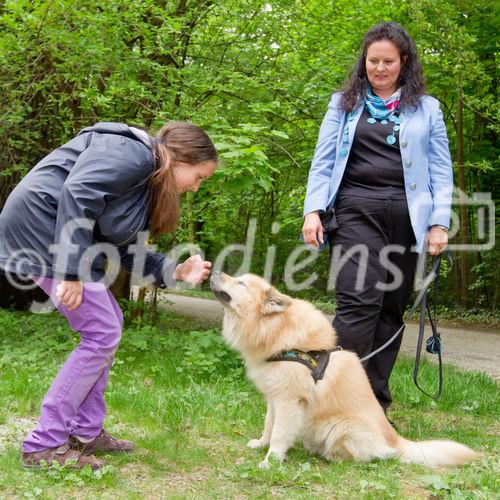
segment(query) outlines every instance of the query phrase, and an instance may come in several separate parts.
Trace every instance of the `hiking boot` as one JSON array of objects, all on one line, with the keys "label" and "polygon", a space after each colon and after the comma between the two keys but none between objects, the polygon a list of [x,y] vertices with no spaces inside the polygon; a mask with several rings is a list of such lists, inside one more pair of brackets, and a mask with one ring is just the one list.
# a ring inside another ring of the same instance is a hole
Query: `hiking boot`
[{"label": "hiking boot", "polygon": [[131,452],[134,448],[133,443],[127,440],[120,440],[111,436],[103,429],[100,434],[95,438],[88,442],[85,442],[76,436],[70,436],[69,443],[72,448],[81,452],[82,454],[87,455],[96,452],[106,453],[121,452]]},{"label": "hiking boot", "polygon": [[[91,455],[85,456],[77,450],[72,450],[67,442],[59,447],[46,449],[38,452],[33,452],[29,453],[23,452],[21,456],[22,461],[25,467],[41,468],[43,460],[50,467],[55,462],[61,465],[66,465],[71,468],[80,469],[89,464],[92,470],[96,470],[101,469],[105,464]],[[73,461],[70,465],[66,462]]]}]

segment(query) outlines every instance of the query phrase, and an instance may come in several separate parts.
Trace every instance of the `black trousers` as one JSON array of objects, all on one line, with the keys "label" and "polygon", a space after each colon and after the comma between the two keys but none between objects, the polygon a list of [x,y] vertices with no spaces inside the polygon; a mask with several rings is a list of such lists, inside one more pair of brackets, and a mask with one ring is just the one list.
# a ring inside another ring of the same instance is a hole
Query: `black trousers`
[{"label": "black trousers", "polygon": [[[338,228],[329,234],[331,261],[330,271],[335,279],[337,308],[333,324],[338,336],[338,343],[342,348],[354,351],[361,358],[388,341],[403,323],[403,312],[409,301],[413,286],[418,254],[411,250],[415,239],[409,216],[406,199],[394,200],[341,195],[336,199],[335,212]],[[392,398],[388,382],[400,348],[402,334],[391,345],[364,363],[373,390],[384,411],[391,405]]]}]

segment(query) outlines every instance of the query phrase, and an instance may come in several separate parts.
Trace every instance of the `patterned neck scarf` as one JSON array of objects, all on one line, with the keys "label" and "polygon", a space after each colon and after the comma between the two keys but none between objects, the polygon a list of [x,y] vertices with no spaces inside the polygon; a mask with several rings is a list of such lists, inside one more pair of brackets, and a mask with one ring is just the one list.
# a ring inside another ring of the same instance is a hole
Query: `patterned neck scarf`
[{"label": "patterned neck scarf", "polygon": [[400,101],[401,93],[401,88],[397,89],[387,100],[384,100],[374,94],[370,85],[365,99],[365,106],[372,118],[380,120],[386,120],[392,115],[393,115]]},{"label": "patterned neck scarf", "polygon": [[[371,116],[367,121],[371,124],[376,123],[377,119],[386,124],[387,120],[393,123],[393,132],[387,138],[387,143],[391,145],[396,142],[396,137],[394,134],[400,129],[400,117],[395,115],[401,96],[401,87],[388,99],[384,100],[375,95],[369,85],[365,102],[365,107]],[[358,110],[354,109],[348,116],[342,134],[342,143],[340,151],[340,156],[345,158],[348,154],[349,132],[349,123],[353,120]]]}]

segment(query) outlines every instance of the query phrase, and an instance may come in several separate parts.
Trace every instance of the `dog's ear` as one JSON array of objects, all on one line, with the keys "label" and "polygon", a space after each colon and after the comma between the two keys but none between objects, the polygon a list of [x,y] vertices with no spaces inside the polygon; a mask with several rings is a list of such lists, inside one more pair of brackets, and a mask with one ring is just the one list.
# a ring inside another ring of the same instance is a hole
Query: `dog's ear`
[{"label": "dog's ear", "polygon": [[272,288],[267,291],[263,305],[262,314],[268,314],[279,313],[283,312],[290,306],[292,301],[291,298],[283,294]]}]

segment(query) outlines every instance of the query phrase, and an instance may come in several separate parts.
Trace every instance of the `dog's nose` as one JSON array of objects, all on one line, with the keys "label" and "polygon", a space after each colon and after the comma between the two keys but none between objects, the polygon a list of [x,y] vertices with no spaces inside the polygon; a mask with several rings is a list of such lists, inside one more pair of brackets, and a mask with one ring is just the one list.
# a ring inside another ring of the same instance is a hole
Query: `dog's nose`
[{"label": "dog's nose", "polygon": [[219,286],[223,281],[222,274],[220,271],[216,270],[212,272],[210,278],[210,284],[213,286]]}]

